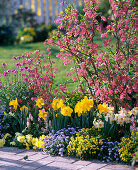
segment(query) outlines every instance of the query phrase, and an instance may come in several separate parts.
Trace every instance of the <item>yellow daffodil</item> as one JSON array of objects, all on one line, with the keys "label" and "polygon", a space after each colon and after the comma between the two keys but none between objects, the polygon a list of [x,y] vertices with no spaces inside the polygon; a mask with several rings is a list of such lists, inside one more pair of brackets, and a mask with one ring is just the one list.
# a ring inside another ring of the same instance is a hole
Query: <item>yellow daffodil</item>
[{"label": "yellow daffodil", "polygon": [[25,146],[26,144],[26,150],[29,150],[30,148],[28,143],[26,141]]},{"label": "yellow daffodil", "polygon": [[105,103],[101,104],[98,105],[99,113],[103,113],[108,112],[108,104],[107,104],[104,102]]},{"label": "yellow daffodil", "polygon": [[60,108],[64,106],[63,101],[63,100],[58,98],[58,99],[53,100],[53,103],[52,101],[51,105],[54,110],[58,110]]},{"label": "yellow daffodil", "polygon": [[36,101],[36,106],[38,106],[39,108],[43,108],[42,107],[44,104],[44,99],[42,98],[38,98]]},{"label": "yellow daffodil", "polygon": [[26,113],[27,116],[28,112],[28,106],[27,108],[24,104],[20,109],[20,110],[22,114],[25,113]]},{"label": "yellow daffodil", "polygon": [[61,108],[61,113],[63,116],[67,116],[71,117],[71,113],[73,112],[73,109],[68,106],[65,106]]},{"label": "yellow daffodil", "polygon": [[16,111],[18,104],[17,98],[14,100],[10,101],[9,106],[13,106]]},{"label": "yellow daffodil", "polygon": [[39,118],[43,118],[45,121],[45,119],[47,115],[44,109],[40,110],[39,111],[39,115],[38,113]]},{"label": "yellow daffodil", "polygon": [[94,103],[93,99],[88,99],[88,98],[86,95],[83,100],[82,98],[81,102],[80,100],[75,106],[75,110],[74,108],[76,114],[77,113],[78,113],[79,118],[82,114],[88,112],[86,111],[90,111],[94,104]]}]

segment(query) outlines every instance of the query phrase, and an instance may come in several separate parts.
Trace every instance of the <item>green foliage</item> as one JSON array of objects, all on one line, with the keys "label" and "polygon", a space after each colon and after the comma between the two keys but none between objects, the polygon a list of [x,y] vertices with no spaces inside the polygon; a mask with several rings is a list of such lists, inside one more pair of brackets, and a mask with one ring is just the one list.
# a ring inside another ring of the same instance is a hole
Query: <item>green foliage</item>
[{"label": "green foliage", "polygon": [[6,122],[9,123],[10,128],[9,131],[10,129],[9,133],[12,135],[13,135],[17,132],[21,132],[26,128],[27,124],[27,117],[26,113],[24,113],[22,114],[19,109],[19,107],[17,110],[13,112],[5,113],[6,115],[4,119],[3,120],[6,124]]},{"label": "green foliage", "polygon": [[13,99],[17,98],[20,102],[19,101],[20,105],[21,106],[26,105],[28,101],[30,105],[32,105],[31,98],[31,97],[35,97],[35,95],[33,91],[31,90],[27,90],[27,88],[26,83],[18,80],[19,81],[14,81],[10,83],[6,83],[2,82],[3,86],[0,90],[1,105],[2,105],[6,106],[5,111],[8,112],[9,112],[10,108],[9,107],[9,102]]},{"label": "green foliage", "polygon": [[4,26],[0,26],[0,44],[13,44],[15,40],[15,37],[13,31],[13,27],[12,26],[2,25]]}]

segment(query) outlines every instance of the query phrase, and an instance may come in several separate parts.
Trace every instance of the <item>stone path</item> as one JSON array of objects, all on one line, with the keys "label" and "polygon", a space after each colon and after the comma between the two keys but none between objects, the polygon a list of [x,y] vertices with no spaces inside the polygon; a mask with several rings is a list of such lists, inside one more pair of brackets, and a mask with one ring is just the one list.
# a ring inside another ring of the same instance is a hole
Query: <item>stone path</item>
[{"label": "stone path", "polygon": [[[30,151],[25,150],[12,147],[3,147],[5,148],[0,148],[0,170],[45,170],[133,170],[133,168],[129,166],[125,165],[115,164],[108,164],[99,162],[91,161],[83,161],[75,158],[63,157],[55,156],[57,157],[47,155],[42,152]],[[24,159],[28,157],[28,159]]]}]

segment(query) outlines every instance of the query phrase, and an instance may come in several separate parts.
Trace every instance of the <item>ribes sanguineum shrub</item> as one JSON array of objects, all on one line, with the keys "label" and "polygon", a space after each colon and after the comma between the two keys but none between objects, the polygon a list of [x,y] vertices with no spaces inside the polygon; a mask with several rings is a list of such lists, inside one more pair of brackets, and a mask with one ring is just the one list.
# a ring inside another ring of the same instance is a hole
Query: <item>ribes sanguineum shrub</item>
[{"label": "ribes sanguineum shrub", "polygon": [[[138,80],[136,79],[137,73],[136,64],[137,60],[136,55],[136,46],[137,40],[136,33],[136,1],[126,0],[128,1],[119,0],[117,1],[113,0],[109,0],[112,10],[112,16],[109,18],[106,18],[98,13],[100,1],[96,0],[91,1],[89,0],[84,0],[84,9],[82,10],[86,13],[82,16],[78,12],[72,5],[69,5],[64,11],[60,13],[58,19],[54,22],[59,25],[58,30],[53,37],[44,43],[58,46],[61,49],[59,55],[58,53],[57,58],[64,59],[64,65],[74,64],[74,67],[68,75],[73,75],[73,81],[78,80],[80,83],[78,89],[83,92],[86,92],[86,84],[89,92],[99,103],[99,99],[104,102],[105,101],[115,107],[115,113],[120,105],[126,108],[134,107],[136,98],[136,93],[138,89]],[[96,18],[100,16],[101,20],[105,21],[110,18],[111,21],[110,25],[107,26],[105,32],[102,31],[101,25]],[[97,37],[101,39],[102,44],[103,48],[101,48],[100,44],[96,42]],[[50,56],[50,47],[48,47],[49,54]],[[83,81],[79,78],[82,77]]]}]

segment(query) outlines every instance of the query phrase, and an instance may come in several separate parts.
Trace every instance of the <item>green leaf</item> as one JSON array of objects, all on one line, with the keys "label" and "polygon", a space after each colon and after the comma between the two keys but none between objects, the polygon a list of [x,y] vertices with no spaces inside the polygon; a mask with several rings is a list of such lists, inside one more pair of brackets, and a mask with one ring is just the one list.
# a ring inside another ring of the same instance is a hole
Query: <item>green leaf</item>
[{"label": "green leaf", "polygon": [[24,160],[27,160],[28,159],[28,155],[27,154],[24,158]]}]

